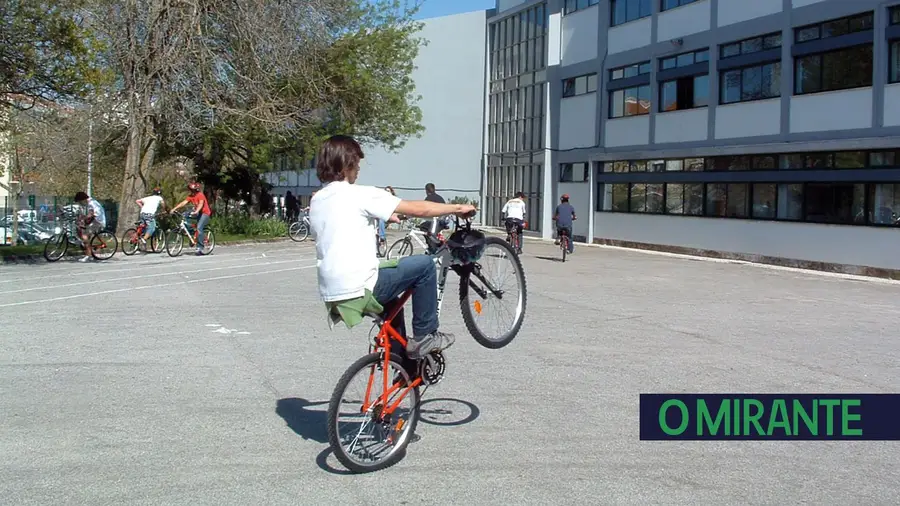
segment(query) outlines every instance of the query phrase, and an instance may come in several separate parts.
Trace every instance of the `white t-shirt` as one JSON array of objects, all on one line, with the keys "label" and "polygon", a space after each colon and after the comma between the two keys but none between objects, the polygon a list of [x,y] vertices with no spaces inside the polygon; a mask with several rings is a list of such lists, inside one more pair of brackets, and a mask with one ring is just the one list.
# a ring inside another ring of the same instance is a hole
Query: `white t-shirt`
[{"label": "white t-shirt", "polygon": [[377,219],[388,220],[402,200],[379,188],[340,181],[330,183],[316,193],[310,203],[309,219],[316,238],[318,283],[320,295],[325,302],[345,300],[363,296],[366,289],[373,290],[377,281],[379,261],[375,241]]},{"label": "white t-shirt", "polygon": [[140,211],[141,214],[156,214],[160,205],[163,200],[162,196],[152,195],[142,198],[141,200],[143,204]]},{"label": "white t-shirt", "polygon": [[106,218],[104,209],[100,203],[96,200],[92,198],[89,198],[88,205],[91,210],[93,210],[95,216],[95,220],[103,227],[107,226],[106,225]]},{"label": "white t-shirt", "polygon": [[520,198],[515,198],[506,202],[506,203],[502,209],[502,213],[504,213],[507,218],[515,218],[520,220],[524,220],[526,209],[525,203]]}]

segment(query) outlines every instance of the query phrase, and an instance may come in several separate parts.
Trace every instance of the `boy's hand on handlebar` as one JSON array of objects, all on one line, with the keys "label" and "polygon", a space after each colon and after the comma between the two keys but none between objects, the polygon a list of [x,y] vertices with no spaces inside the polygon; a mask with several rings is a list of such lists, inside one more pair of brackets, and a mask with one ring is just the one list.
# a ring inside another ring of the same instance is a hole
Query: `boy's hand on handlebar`
[{"label": "boy's hand on handlebar", "polygon": [[462,218],[469,218],[474,216],[477,211],[477,207],[467,204],[458,204],[458,209],[454,214]]}]

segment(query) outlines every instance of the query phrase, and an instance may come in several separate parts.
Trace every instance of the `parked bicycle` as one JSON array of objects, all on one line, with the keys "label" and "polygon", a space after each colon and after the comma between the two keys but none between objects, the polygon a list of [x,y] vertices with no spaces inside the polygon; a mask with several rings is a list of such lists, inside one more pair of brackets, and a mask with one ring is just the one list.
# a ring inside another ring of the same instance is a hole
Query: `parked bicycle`
[{"label": "parked bicycle", "polygon": [[308,215],[304,215],[302,218],[290,224],[288,231],[288,234],[291,239],[296,242],[302,242],[306,240],[310,234],[311,226]]},{"label": "parked bicycle", "polygon": [[187,213],[179,214],[180,220],[174,229],[166,231],[165,248],[170,257],[174,257],[178,256],[182,253],[186,237],[192,246],[196,245],[198,240],[203,240],[202,254],[207,255],[211,253],[215,246],[215,233],[209,225],[205,228],[203,238],[198,237],[198,233],[196,219],[191,219],[190,212],[185,212]]},{"label": "parked bicycle", "polygon": [[[341,377],[330,400],[327,417],[329,443],[337,459],[352,472],[363,473],[387,468],[402,459],[418,422],[421,399],[428,387],[442,380],[447,362],[441,352],[432,352],[422,360],[412,361],[405,354],[406,337],[403,329],[394,328],[391,323],[412,295],[411,289],[387,306],[381,315],[366,314],[374,320],[373,330],[378,330],[369,346],[369,353],[352,364]],[[432,255],[439,270],[438,287],[438,316],[440,312],[448,271],[453,270],[459,277],[459,303],[466,329],[478,343],[490,349],[506,347],[518,334],[524,319],[527,295],[525,275],[519,258],[507,243],[496,237],[485,237],[483,233],[472,230],[469,219],[462,228],[457,218],[457,231]],[[515,280],[516,286],[508,290],[487,279],[486,260],[497,258],[512,266],[513,275],[503,278]],[[513,315],[513,321],[497,336],[489,336],[485,329],[502,327],[495,325],[484,325],[483,318],[493,315]],[[494,306],[506,301],[513,306],[513,310],[499,311]],[[362,379],[359,391],[351,393],[351,381]],[[400,408],[405,399],[409,407]]]},{"label": "parked bicycle", "polygon": [[437,218],[432,220],[421,222],[417,227],[410,229],[404,237],[393,243],[386,253],[387,259],[395,259],[413,255],[417,246],[423,250],[428,254],[434,254],[444,241],[443,231],[435,226],[443,222]]},{"label": "parked bicycle", "polygon": [[[134,255],[139,249],[146,253],[148,244],[142,240],[147,228],[147,224],[141,220],[134,223],[136,227],[132,227],[126,230],[123,235],[121,244],[123,253],[128,256]],[[150,251],[156,253],[160,253],[166,249],[166,231],[159,226],[157,226],[149,241]]]},{"label": "parked bicycle", "polygon": [[[71,209],[65,209],[64,214],[64,220],[62,224],[54,229],[54,234],[46,240],[43,255],[48,262],[55,262],[65,256],[70,245],[80,249],[84,249],[84,242],[79,236],[76,225],[79,219]],[[102,230],[90,236],[91,253],[92,257],[98,260],[107,260],[113,257],[118,247],[118,240],[112,232]]]}]

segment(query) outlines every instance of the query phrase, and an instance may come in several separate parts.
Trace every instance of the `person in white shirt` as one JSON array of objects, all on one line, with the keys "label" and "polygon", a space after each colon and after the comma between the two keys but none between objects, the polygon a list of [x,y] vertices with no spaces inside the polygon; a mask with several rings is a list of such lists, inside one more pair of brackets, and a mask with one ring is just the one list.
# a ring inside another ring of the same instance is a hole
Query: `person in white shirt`
[{"label": "person in white shirt", "polygon": [[[379,269],[376,245],[372,238],[375,233],[377,219],[398,224],[398,214],[424,218],[432,218],[451,214],[466,216],[476,212],[472,205],[436,203],[425,201],[405,201],[377,187],[355,184],[360,170],[360,160],[364,157],[360,144],[350,136],[336,135],[325,141],[318,155],[317,176],[324,185],[311,199],[309,215],[312,228],[316,235],[318,287],[321,299],[326,302],[338,302],[366,296],[368,290],[385,309],[403,292],[412,288],[413,336],[407,340],[406,355],[416,361],[431,352],[448,348],[454,341],[453,335],[438,331],[437,304],[437,276],[432,257],[423,254],[401,258],[396,267]],[[395,321],[398,331],[404,333],[402,311]]]},{"label": "person in white shirt", "polygon": [[517,192],[514,198],[507,201],[501,211],[505,218],[504,219],[506,229],[509,234],[512,227],[516,227],[519,241],[517,251],[521,252],[522,239],[521,240],[526,212],[525,196],[523,192]]},{"label": "person in white shirt", "polygon": [[164,205],[164,200],[161,194],[160,188],[154,188],[151,195],[137,200],[136,204],[141,207],[140,212],[140,219],[142,223],[146,225],[144,236],[140,240],[146,244],[155,231],[157,226],[155,217],[159,209],[160,205]]},{"label": "person in white shirt", "polygon": [[78,229],[79,236],[83,240],[85,255],[79,262],[89,262],[92,258],[91,237],[106,228],[106,218],[103,206],[97,201],[89,196],[84,192],[78,191],[74,198],[75,202],[84,208],[84,215],[80,217]]}]

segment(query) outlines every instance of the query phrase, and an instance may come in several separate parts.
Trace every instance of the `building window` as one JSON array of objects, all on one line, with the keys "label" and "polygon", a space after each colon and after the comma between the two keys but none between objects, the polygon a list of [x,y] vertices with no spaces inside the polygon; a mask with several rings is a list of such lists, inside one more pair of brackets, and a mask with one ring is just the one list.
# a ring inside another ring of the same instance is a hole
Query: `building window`
[{"label": "building window", "polygon": [[870,153],[869,158],[869,165],[873,167],[897,167],[900,163],[900,150],[894,151],[879,151]]},{"label": "building window", "polygon": [[615,26],[619,25],[652,15],[652,7],[651,0],[611,0],[611,26]]},{"label": "building window", "polygon": [[[900,82],[900,40],[895,40],[890,43],[889,54],[889,83],[895,83]],[[896,11],[900,13],[900,10]]]},{"label": "building window", "polygon": [[638,183],[631,185],[631,190],[629,211],[633,213],[650,213],[657,214],[663,212],[663,184],[654,184]]},{"label": "building window", "polygon": [[589,165],[585,162],[579,162],[577,163],[569,163],[561,164],[560,169],[560,182],[587,182],[589,174],[588,169]]},{"label": "building window", "polygon": [[651,62],[650,61],[639,63],[613,69],[610,70],[610,81],[614,80],[634,77],[651,73]]},{"label": "building window", "polygon": [[865,217],[863,212],[864,198],[864,184],[834,183],[808,183],[805,188],[805,213],[806,221],[816,223],[844,224],[865,223]]},{"label": "building window", "polygon": [[563,82],[563,98],[565,98],[596,92],[598,83],[597,74],[595,73],[566,79]]},{"label": "building window", "polygon": [[831,20],[816,24],[795,28],[795,42],[799,43],[822,39],[830,38],[873,29],[873,12],[868,12],[863,14]]},{"label": "building window", "polygon": [[781,75],[781,62],[776,62],[763,65],[725,71],[721,73],[720,94],[720,104],[726,104],[747,101],[780,97]]},{"label": "building window", "polygon": [[695,2],[699,0],[661,0],[661,10],[664,11],[675,8],[681,6],[690,4]]},{"label": "building window", "polygon": [[900,184],[870,184],[868,187],[869,198],[868,199],[868,215],[869,223],[879,225],[887,225],[896,226],[900,225]]},{"label": "building window", "polygon": [[782,43],[782,33],[773,33],[731,43],[720,46],[720,59],[755,53],[761,51],[773,49],[781,47]]},{"label": "building window", "polygon": [[803,218],[803,184],[778,184],[778,202],[776,205],[778,220],[789,220],[798,221]]},{"label": "building window", "polygon": [[649,84],[640,86],[613,91],[609,93],[609,117],[612,118],[649,114],[651,105],[650,88]]},{"label": "building window", "polygon": [[706,216],[712,216],[742,218],[746,218],[749,214],[748,209],[749,205],[748,198],[748,184],[744,183],[713,183],[706,185]]},{"label": "building window", "polygon": [[709,60],[709,49],[703,49],[692,52],[685,53],[660,60],[660,70],[665,70],[692,65],[696,63],[705,62]]},{"label": "building window", "polygon": [[890,25],[896,25],[900,24],[900,7],[892,7],[890,10]]},{"label": "building window", "polygon": [[629,208],[629,184],[613,184],[611,192],[612,193],[611,197],[612,203],[611,210],[615,212],[628,212]]},{"label": "building window", "polygon": [[698,75],[664,82],[660,83],[660,106],[659,111],[664,112],[696,108],[708,106],[709,88],[709,75]]},{"label": "building window", "polygon": [[772,219],[776,218],[777,195],[777,185],[769,183],[752,184],[752,198],[751,217],[759,219]]},{"label": "building window", "polygon": [[564,14],[569,14],[576,11],[581,10],[599,3],[599,0],[566,0],[565,5]]},{"label": "building window", "polygon": [[751,157],[744,155],[742,156],[724,156],[709,158],[707,160],[707,170],[712,171],[741,171],[751,169]]},{"label": "building window", "polygon": [[703,212],[703,183],[690,183],[686,184],[674,183],[668,183],[665,185],[666,191],[666,213],[693,216],[702,216]]},{"label": "building window", "polygon": [[872,85],[873,79],[873,48],[872,44],[868,44],[829,52],[799,57],[795,58],[795,94],[802,94],[858,88]]}]

